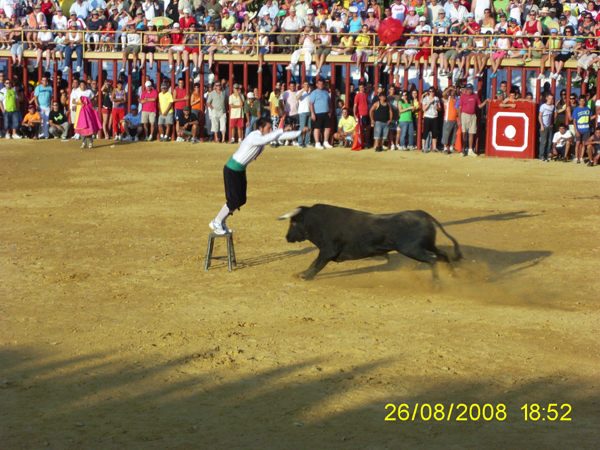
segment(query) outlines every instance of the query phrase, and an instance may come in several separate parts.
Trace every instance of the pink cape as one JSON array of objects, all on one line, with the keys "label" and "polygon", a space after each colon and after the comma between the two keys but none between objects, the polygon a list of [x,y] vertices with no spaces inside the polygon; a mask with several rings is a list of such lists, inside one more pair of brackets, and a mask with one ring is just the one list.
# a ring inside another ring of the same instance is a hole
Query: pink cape
[{"label": "pink cape", "polygon": [[92,135],[102,128],[101,122],[98,114],[93,107],[88,97],[81,97],[81,101],[82,105],[76,119],[75,130],[78,133],[83,136],[88,136]]}]

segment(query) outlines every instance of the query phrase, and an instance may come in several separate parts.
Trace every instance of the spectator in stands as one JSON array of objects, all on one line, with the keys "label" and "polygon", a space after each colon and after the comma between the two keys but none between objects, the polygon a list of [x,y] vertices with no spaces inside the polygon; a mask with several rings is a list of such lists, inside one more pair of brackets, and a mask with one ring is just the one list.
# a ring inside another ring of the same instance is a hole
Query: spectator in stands
[{"label": "spectator in stands", "polygon": [[137,143],[143,136],[144,132],[144,128],[141,123],[141,116],[138,112],[137,106],[132,104],[131,108],[131,112],[124,117],[121,121],[121,125],[124,131],[124,136],[122,136],[121,140],[126,141],[131,141],[134,137]]},{"label": "spectator in stands", "polygon": [[347,148],[351,146],[355,136],[356,125],[356,121],[354,117],[350,115],[348,108],[344,107],[342,110],[342,116],[338,122],[338,131],[334,135],[334,139],[340,141],[340,144]]},{"label": "spectator in stands", "polygon": [[[583,160],[586,144],[590,137],[590,121],[594,116],[587,105],[585,95],[581,95],[579,98],[579,102],[578,107],[574,108],[571,113],[571,118],[573,119],[575,127],[575,156],[573,160],[576,163],[583,163]],[[565,156],[565,160],[568,160],[568,148]]]},{"label": "spectator in stands", "polygon": [[315,51],[315,37],[313,32],[310,26],[306,26],[304,30],[299,39],[299,43],[303,46],[301,48],[293,52],[290,64],[286,68],[286,70],[292,70],[299,61],[300,57],[304,54],[305,60],[305,65],[306,73],[308,74],[310,70],[312,62],[312,55]]},{"label": "spectator in stands", "polygon": [[53,96],[53,88],[49,85],[47,76],[43,76],[41,79],[41,83],[35,88],[34,95],[35,105],[40,109],[41,125],[41,133],[40,137],[47,139],[48,137],[49,117]]},{"label": "spectator in stands", "polygon": [[540,141],[539,154],[538,156],[540,160],[545,162],[549,161],[549,156],[552,146],[553,127],[557,116],[557,110],[554,104],[554,96],[550,93],[546,95],[545,102],[540,106],[539,111],[538,118],[540,126]]},{"label": "spectator in stands", "polygon": [[36,69],[42,65],[41,60],[45,53],[46,59],[46,70],[49,70],[50,66],[50,60],[53,55],[54,41],[53,34],[48,30],[48,26],[45,21],[41,25],[42,31],[38,32],[37,35],[38,42],[36,44],[36,49],[37,55],[36,60],[36,64],[33,69]]},{"label": "spectator in stands", "polygon": [[[258,25],[261,31],[264,30],[268,37],[270,48],[272,54],[274,50],[274,45],[276,41],[276,35],[274,34],[277,30],[275,22],[271,17],[269,10],[265,11],[263,16],[258,15],[262,18],[258,21]],[[262,7],[265,8],[266,5]]]},{"label": "spectator in stands", "polygon": [[161,142],[168,142],[171,138],[172,127],[174,123],[174,118],[173,109],[174,103],[172,94],[169,90],[169,85],[164,82],[161,86],[161,91],[158,96],[158,105],[159,109],[158,128]]},{"label": "spectator in stands", "polygon": [[70,14],[76,13],[77,17],[83,20],[87,20],[91,13],[93,8],[91,2],[86,1],[82,0],[78,0],[74,3],[73,3],[70,9]]},{"label": "spectator in stands", "polygon": [[77,55],[76,72],[80,72],[83,62],[83,36],[82,32],[78,30],[78,26],[76,21],[73,21],[70,25],[70,29],[66,36],[65,61],[65,65],[62,72],[67,74],[71,67],[71,58],[74,51]]},{"label": "spectator in stands", "polygon": [[158,92],[154,88],[151,81],[145,81],[145,88],[140,97],[139,102],[142,108],[142,115],[141,120],[146,136],[146,141],[151,141],[154,139],[154,135],[157,112],[157,108]]},{"label": "spectator in stands", "polygon": [[270,18],[276,18],[279,11],[279,8],[274,4],[272,0],[266,0],[265,4],[261,7],[258,13],[258,17],[263,19],[265,15],[269,15]]},{"label": "spectator in stands", "polygon": [[387,101],[387,94],[383,91],[378,94],[378,100],[374,102],[370,109],[369,114],[371,126],[374,127],[374,140],[375,152],[379,152],[384,151],[383,142],[388,137],[389,131],[389,125],[393,118],[393,112],[391,106]]},{"label": "spectator in stands", "polygon": [[12,82],[9,78],[4,81],[4,87],[0,91],[0,108],[4,117],[4,127],[6,131],[6,139],[21,139],[22,137],[18,132],[21,125],[21,118],[18,106],[18,95],[16,90],[12,86]]},{"label": "spectator in stands", "polygon": [[132,73],[136,73],[138,68],[138,57],[141,51],[141,36],[136,30],[135,25],[130,25],[123,29],[126,33],[127,44],[125,48],[123,53],[121,73],[126,73],[127,61],[129,55],[133,53]]},{"label": "spectator in stands", "polygon": [[290,34],[281,34],[277,36],[277,42],[281,49],[286,53],[291,53],[293,47],[289,47],[286,45],[295,46],[298,42],[298,33],[304,26],[304,21],[296,15],[296,10],[294,6],[289,7],[289,15],[281,22],[281,33],[292,33]]},{"label": "spectator in stands", "polygon": [[68,142],[68,134],[70,127],[67,116],[63,109],[61,112],[61,104],[57,101],[53,101],[52,105],[52,109],[49,115],[49,132],[55,139],[61,138],[62,142]]},{"label": "spectator in stands", "polygon": [[458,120],[457,102],[456,89],[454,86],[450,86],[445,89],[442,95],[442,99],[444,103],[444,117],[442,137],[442,143],[444,147],[443,152],[445,154],[450,154],[455,152],[454,148],[458,129],[457,118]]},{"label": "spectator in stands", "polygon": [[169,67],[166,73],[171,73],[173,70],[174,62],[174,58],[173,54],[176,53],[177,58],[177,62],[175,68],[175,75],[179,74],[181,70],[180,68],[182,56],[185,46],[183,43],[183,34],[181,29],[179,23],[174,23],[171,32],[172,46],[169,48],[168,53]]},{"label": "spectator in stands", "polygon": [[327,25],[321,22],[319,31],[315,44],[316,63],[317,75],[321,75],[321,69],[325,62],[326,58],[331,52],[332,37],[331,33],[327,32]]},{"label": "spectator in stands", "polygon": [[208,96],[206,103],[211,113],[211,128],[214,133],[214,139],[216,143],[219,142],[219,131],[221,134],[221,143],[226,143],[226,124],[227,120],[226,107],[227,98],[225,92],[221,91],[221,82],[216,82],[213,89]]},{"label": "spectator in stands", "polygon": [[586,143],[587,145],[587,150],[589,161],[587,166],[592,167],[598,163],[598,159],[600,158],[600,128],[596,128],[594,133],[591,136]]},{"label": "spectator in stands", "polygon": [[[315,146],[317,149],[332,148],[329,141],[331,127],[330,106],[330,102],[329,93],[323,89],[324,84],[323,79],[319,78],[317,82],[316,89],[312,91],[309,97],[309,105],[311,113],[311,117],[313,124],[313,130],[315,141]],[[324,138],[322,145],[321,143],[321,133],[322,129]]]},{"label": "spectator in stands", "polygon": [[[480,103],[478,95],[473,92],[473,84],[467,84],[466,86],[465,93],[459,97],[458,108],[458,116],[459,124],[462,128],[463,134],[463,148],[462,156],[477,156],[477,154],[474,150],[474,141],[477,130],[477,115],[476,117],[477,108],[482,109],[490,99],[489,98]],[[468,150],[465,145],[468,137]]]},{"label": "spectator in stands", "polygon": [[357,37],[354,42],[355,46],[356,60],[356,70],[355,72],[356,76],[360,76],[360,71],[361,63],[363,59],[363,54],[365,61],[368,56],[372,55],[371,44],[371,37],[368,31],[368,25],[363,25],[360,30],[360,33]]},{"label": "spectator in stands", "polygon": [[553,155],[555,160],[563,160],[564,162],[568,162],[568,155],[570,147],[574,144],[574,137],[568,129],[566,124],[560,124],[558,132],[555,133],[552,140],[553,146]]},{"label": "spectator in stands", "polygon": [[21,133],[24,137],[35,140],[38,140],[39,133],[42,120],[40,114],[36,110],[36,105],[30,104],[28,108],[28,112],[23,119],[21,126]]},{"label": "spectator in stands", "polygon": [[115,90],[114,88],[111,94],[112,106],[113,140],[121,140],[121,134],[126,131],[120,126],[125,116],[125,110],[127,101],[126,96],[127,95],[123,87],[123,83],[121,79],[117,80]]},{"label": "spectator in stands", "polygon": [[183,109],[183,113],[181,117],[177,120],[178,135],[177,142],[181,142],[185,141],[197,143],[200,140],[197,140],[198,130],[198,120],[191,113],[191,109],[189,105],[186,105]]},{"label": "spectator in stands", "polygon": [[97,10],[93,10],[91,13],[91,17],[86,22],[86,29],[88,30],[87,34],[86,32],[85,41],[92,44],[88,46],[88,51],[100,51],[100,33],[105,24],[104,20],[100,18],[100,12]]},{"label": "spectator in stands", "polygon": [[[422,142],[422,150],[425,154],[431,151],[437,151],[437,143],[439,124],[438,116],[442,108],[441,107],[440,101],[435,92],[435,89],[432,85],[428,90],[427,94],[422,96],[421,105],[424,119],[423,123]],[[431,132],[431,148],[426,147],[427,138]]]},{"label": "spectator in stands", "polygon": [[261,111],[260,100],[256,98],[254,92],[249,92],[247,95],[247,99],[244,105],[244,111],[246,118],[246,125],[245,136],[246,136],[253,131],[254,124],[259,120]]},{"label": "spectator in stands", "polygon": [[233,93],[230,95],[228,100],[231,136],[230,144],[235,144],[237,135],[238,143],[242,142],[244,138],[244,97],[241,93],[241,86],[236,83],[233,86]]}]

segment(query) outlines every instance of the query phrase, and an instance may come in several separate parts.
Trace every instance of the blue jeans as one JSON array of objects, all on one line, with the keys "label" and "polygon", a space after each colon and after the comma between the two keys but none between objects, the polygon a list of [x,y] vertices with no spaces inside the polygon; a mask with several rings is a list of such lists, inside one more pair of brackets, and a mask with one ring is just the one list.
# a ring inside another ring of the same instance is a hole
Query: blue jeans
[{"label": "blue jeans", "polygon": [[19,111],[15,111],[11,112],[6,111],[4,114],[4,124],[7,131],[11,129],[15,131],[19,129],[21,124],[20,115]]},{"label": "blue jeans", "polygon": [[405,143],[408,136],[408,146],[415,146],[414,129],[414,125],[412,120],[405,122],[399,122],[400,128],[400,146],[402,147],[406,146]]},{"label": "blue jeans", "polygon": [[253,127],[254,125],[258,120],[258,118],[251,116],[249,125],[246,129],[245,132],[245,136],[246,136],[253,131]]},{"label": "blue jeans", "polygon": [[305,126],[308,127],[308,131],[305,134],[303,139],[302,136],[299,136],[298,141],[299,145],[303,145],[306,146],[310,145],[311,135],[311,127],[312,123],[310,111],[305,113],[299,113],[299,130],[302,131]]},{"label": "blue jeans", "polygon": [[77,66],[82,67],[83,51],[83,47],[80,43],[72,47],[69,44],[65,49],[65,67],[71,68],[71,57],[73,52],[75,52],[77,56]]}]

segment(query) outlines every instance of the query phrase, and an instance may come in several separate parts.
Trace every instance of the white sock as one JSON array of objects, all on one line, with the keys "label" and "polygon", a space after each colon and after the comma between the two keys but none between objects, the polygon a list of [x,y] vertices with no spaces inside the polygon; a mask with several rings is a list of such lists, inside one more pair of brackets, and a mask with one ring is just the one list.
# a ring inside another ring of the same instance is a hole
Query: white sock
[{"label": "white sock", "polygon": [[220,212],[218,214],[215,220],[220,223],[221,223],[229,216],[230,212],[229,207],[228,209],[227,204],[225,204],[222,208]]}]

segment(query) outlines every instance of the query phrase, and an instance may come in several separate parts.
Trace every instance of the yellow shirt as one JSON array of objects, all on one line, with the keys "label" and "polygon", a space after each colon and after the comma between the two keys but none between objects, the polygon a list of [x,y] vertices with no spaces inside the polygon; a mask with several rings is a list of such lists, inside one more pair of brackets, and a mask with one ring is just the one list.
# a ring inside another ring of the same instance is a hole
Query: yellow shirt
[{"label": "yellow shirt", "polygon": [[[161,92],[158,94],[158,98],[160,106],[160,110],[162,114],[166,113],[166,112],[169,107],[170,103],[174,102],[173,101],[173,97],[170,91],[165,93]],[[172,113],[174,109],[171,109],[170,113]]]},{"label": "yellow shirt", "polygon": [[370,43],[370,37],[366,34],[360,34],[356,39],[354,43],[356,45],[357,49],[359,48],[363,48],[367,47]]},{"label": "yellow shirt", "polygon": [[350,133],[354,131],[356,127],[356,121],[354,117],[349,115],[346,119],[342,116],[339,120],[338,125],[338,129],[339,129],[346,133]]}]

